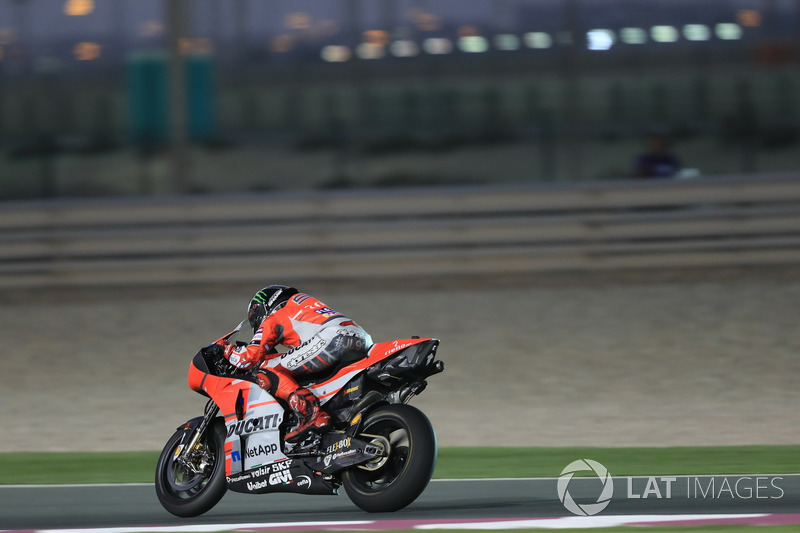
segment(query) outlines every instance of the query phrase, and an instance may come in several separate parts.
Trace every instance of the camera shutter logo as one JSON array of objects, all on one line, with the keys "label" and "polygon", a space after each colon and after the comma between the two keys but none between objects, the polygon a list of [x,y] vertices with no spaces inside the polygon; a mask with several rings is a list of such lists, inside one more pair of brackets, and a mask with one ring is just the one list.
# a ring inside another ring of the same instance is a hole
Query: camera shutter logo
[{"label": "camera shutter logo", "polygon": [[[576,515],[585,516],[591,516],[597,514],[607,507],[611,500],[613,495],[613,480],[607,469],[602,464],[590,459],[580,459],[569,464],[562,472],[557,483],[557,491],[560,500],[567,510]],[[576,472],[593,472],[599,478],[602,483],[602,490],[595,503],[579,504],[574,500],[568,490],[568,486],[573,477]]]}]

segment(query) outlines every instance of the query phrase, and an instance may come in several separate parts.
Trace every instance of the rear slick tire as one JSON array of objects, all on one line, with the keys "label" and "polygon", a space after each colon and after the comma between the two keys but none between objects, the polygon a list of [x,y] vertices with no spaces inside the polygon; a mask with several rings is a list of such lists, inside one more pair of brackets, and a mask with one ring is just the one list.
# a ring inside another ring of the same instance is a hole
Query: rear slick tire
[{"label": "rear slick tire", "polygon": [[178,430],[169,440],[162,451],[156,467],[155,488],[159,501],[168,512],[180,517],[193,517],[205,513],[216,505],[224,495],[227,489],[225,474],[225,459],[224,455],[225,429],[223,419],[217,418],[212,423],[199,443],[207,454],[208,465],[201,474],[191,474],[174,461],[179,446],[189,441],[191,434],[182,429]]},{"label": "rear slick tire", "polygon": [[435,433],[428,418],[419,410],[409,405],[394,404],[380,407],[367,416],[359,433],[362,437],[377,436],[387,439],[390,444],[389,457],[381,464],[373,466],[368,470],[363,467],[354,467],[343,474],[342,481],[347,495],[355,505],[367,512],[392,512],[404,508],[415,500],[425,489],[432,476],[437,456],[437,445]]}]

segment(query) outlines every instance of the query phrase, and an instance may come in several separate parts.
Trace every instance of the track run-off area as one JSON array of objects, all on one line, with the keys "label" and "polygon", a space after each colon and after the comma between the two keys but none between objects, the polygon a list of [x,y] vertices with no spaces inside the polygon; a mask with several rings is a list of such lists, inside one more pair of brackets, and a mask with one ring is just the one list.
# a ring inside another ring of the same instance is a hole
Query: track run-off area
[{"label": "track run-off area", "polygon": [[[216,507],[200,517],[185,519],[172,516],[160,506],[152,484],[62,485],[0,485],[0,531],[64,531],[91,530],[96,533],[175,532],[207,532],[229,530],[273,530],[277,531],[322,530],[479,529],[582,528],[630,525],[708,525],[731,524],[760,525],[800,524],[800,475],[751,475],[729,476],[690,476],[616,477],[603,480],[596,477],[576,477],[559,487],[559,478],[540,478],[433,480],[423,494],[408,507],[395,513],[369,514],[360,510],[345,496],[306,496],[294,494],[250,495],[228,492]],[[586,509],[591,516],[579,516],[568,510],[568,506],[575,510]]]}]

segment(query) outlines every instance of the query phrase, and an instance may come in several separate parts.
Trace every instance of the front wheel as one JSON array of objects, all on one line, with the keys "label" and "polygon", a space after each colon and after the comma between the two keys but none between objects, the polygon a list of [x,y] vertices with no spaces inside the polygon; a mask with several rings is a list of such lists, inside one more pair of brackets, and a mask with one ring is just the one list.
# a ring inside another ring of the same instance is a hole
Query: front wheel
[{"label": "front wheel", "polygon": [[356,467],[345,472],[342,479],[345,490],[355,505],[367,512],[391,512],[401,509],[414,501],[426,487],[433,473],[437,455],[437,446],[435,433],[428,419],[420,410],[408,405],[395,404],[380,407],[367,416],[359,436],[372,440],[373,444],[382,447],[389,453],[379,460]]},{"label": "front wheel", "polygon": [[158,498],[165,509],[176,516],[185,517],[197,516],[213,508],[224,495],[227,489],[225,475],[224,444],[225,440],[224,421],[218,417],[210,425],[193,450],[188,451],[188,460],[186,464],[181,464],[178,459],[185,446],[191,438],[193,432],[180,429],[171,437],[162,451],[156,467],[155,486]]}]

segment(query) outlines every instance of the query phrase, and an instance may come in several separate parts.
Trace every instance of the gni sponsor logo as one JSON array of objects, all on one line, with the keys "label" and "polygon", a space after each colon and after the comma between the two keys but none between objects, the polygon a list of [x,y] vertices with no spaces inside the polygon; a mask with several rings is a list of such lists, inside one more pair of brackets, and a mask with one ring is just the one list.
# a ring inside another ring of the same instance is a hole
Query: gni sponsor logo
[{"label": "gni sponsor logo", "polygon": [[291,460],[285,460],[278,463],[262,467],[252,472],[254,478],[268,477],[261,481],[255,481],[247,483],[248,490],[256,490],[272,486],[288,483],[293,480],[291,473],[289,469],[291,465]]},{"label": "gni sponsor logo", "polygon": [[278,413],[259,417],[254,417],[245,419],[234,424],[230,424],[227,429],[227,437],[229,438],[233,435],[244,435],[258,431],[268,429],[273,429],[278,427],[282,420],[282,414]]}]

